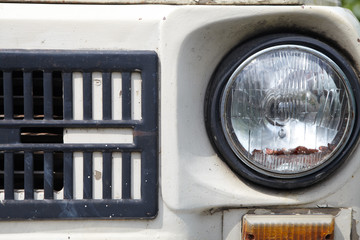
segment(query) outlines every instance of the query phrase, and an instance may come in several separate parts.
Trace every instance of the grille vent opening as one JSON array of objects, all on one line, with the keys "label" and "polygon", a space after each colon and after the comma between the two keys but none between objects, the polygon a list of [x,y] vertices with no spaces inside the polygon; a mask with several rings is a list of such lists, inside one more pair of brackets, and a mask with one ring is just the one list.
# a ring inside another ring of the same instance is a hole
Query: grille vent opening
[{"label": "grille vent opening", "polygon": [[[21,71],[13,71],[8,73],[10,76],[10,81],[7,82],[8,87],[4,90],[4,72],[0,72],[0,119],[4,119],[4,94],[10,95],[13,106],[7,106],[11,108],[12,116],[8,116],[9,119],[25,119],[25,110],[27,115],[27,119],[43,120],[44,118],[58,120],[63,119],[63,94],[62,73],[58,71],[55,71],[51,73],[45,73],[42,71],[25,72]],[[44,97],[44,92],[48,96]]]},{"label": "grille vent opening", "polygon": [[[32,154],[33,184],[33,190],[39,190],[44,189],[44,152],[39,151]],[[14,190],[20,190],[25,188],[24,184],[25,182],[25,173],[24,169],[26,164],[24,152],[15,152],[13,156],[13,167],[14,175],[13,179],[14,183]],[[54,152],[53,155],[54,162],[53,171],[54,176],[53,181],[55,191],[60,191],[63,187],[63,152]],[[4,189],[4,152],[0,152],[0,189]]]},{"label": "grille vent opening", "polygon": [[21,128],[21,143],[63,143],[63,128],[49,127],[50,128],[45,127],[43,128]]},{"label": "grille vent opening", "polygon": [[[12,73],[12,84],[13,104],[13,110],[12,108],[13,114],[13,119],[24,119],[24,101],[23,82],[23,72],[19,71],[15,71],[13,72]],[[5,92],[4,92],[4,94],[9,94]],[[12,106],[7,106],[10,107]]]}]

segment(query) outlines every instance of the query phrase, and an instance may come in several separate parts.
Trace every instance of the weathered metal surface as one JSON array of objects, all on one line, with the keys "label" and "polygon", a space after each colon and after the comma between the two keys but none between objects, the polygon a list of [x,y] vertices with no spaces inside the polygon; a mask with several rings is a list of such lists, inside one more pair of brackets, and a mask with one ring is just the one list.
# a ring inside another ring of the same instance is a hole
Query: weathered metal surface
[{"label": "weathered metal surface", "polygon": [[336,6],[341,6],[341,1],[337,0],[8,0],[6,1],[0,1],[1,2],[27,3],[75,3],[98,4],[156,4],[179,5],[313,5]]}]

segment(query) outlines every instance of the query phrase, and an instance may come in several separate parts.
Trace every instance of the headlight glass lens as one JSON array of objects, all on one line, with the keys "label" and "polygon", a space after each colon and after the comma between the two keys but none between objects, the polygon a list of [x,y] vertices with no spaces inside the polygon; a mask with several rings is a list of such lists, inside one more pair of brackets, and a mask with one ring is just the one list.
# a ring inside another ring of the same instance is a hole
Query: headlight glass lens
[{"label": "headlight glass lens", "polygon": [[313,49],[306,47],[294,45],[280,45],[263,50],[253,55],[236,68],[223,90],[220,107],[222,126],[226,138],[232,149],[241,161],[252,168],[269,175],[279,175],[283,177],[297,175],[307,175],[319,167],[327,164],[332,161],[348,139],[354,124],[354,100],[349,83],[345,75],[335,62],[323,54]]}]

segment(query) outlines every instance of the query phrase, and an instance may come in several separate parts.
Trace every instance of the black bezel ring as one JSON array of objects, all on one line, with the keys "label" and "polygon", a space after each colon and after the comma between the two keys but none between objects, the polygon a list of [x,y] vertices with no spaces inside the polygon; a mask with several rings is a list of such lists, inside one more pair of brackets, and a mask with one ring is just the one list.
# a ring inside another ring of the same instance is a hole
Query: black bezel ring
[{"label": "black bezel ring", "polygon": [[[334,48],[323,42],[313,38],[301,35],[291,34],[274,34],[257,38],[240,45],[232,50],[220,63],[212,76],[208,86],[205,101],[205,122],[209,138],[220,156],[236,174],[258,184],[272,188],[283,189],[292,189],[304,187],[311,185],[322,180],[331,174],[346,160],[356,144],[358,140],[360,129],[359,115],[360,111],[360,93],[360,89],[359,80],[355,71],[346,59],[337,51]],[[355,111],[353,111],[354,122],[354,126],[349,138],[341,152],[338,153],[337,157],[327,164],[308,175],[283,178],[276,176],[270,176],[252,169],[240,160],[229,145],[222,128],[221,121],[220,104],[223,91],[230,77],[240,64],[254,54],[267,48],[282,45],[298,45],[314,49],[324,54],[337,64],[342,70],[348,79],[355,99]]]}]

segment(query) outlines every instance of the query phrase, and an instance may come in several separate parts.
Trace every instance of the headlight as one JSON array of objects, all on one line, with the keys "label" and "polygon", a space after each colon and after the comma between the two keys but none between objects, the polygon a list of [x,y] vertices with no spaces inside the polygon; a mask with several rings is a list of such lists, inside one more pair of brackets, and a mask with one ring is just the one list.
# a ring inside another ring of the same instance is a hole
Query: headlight
[{"label": "headlight", "polygon": [[235,49],[223,61],[218,68],[209,86],[207,95],[206,120],[209,134],[223,158],[238,174],[263,185],[279,188],[292,188],[306,186],[322,179],[331,173],[348,155],[357,138],[359,127],[356,123],[359,110],[357,104],[359,87],[358,80],[354,72],[345,59],[330,46],[311,38],[300,36],[273,35],[250,42]]}]

